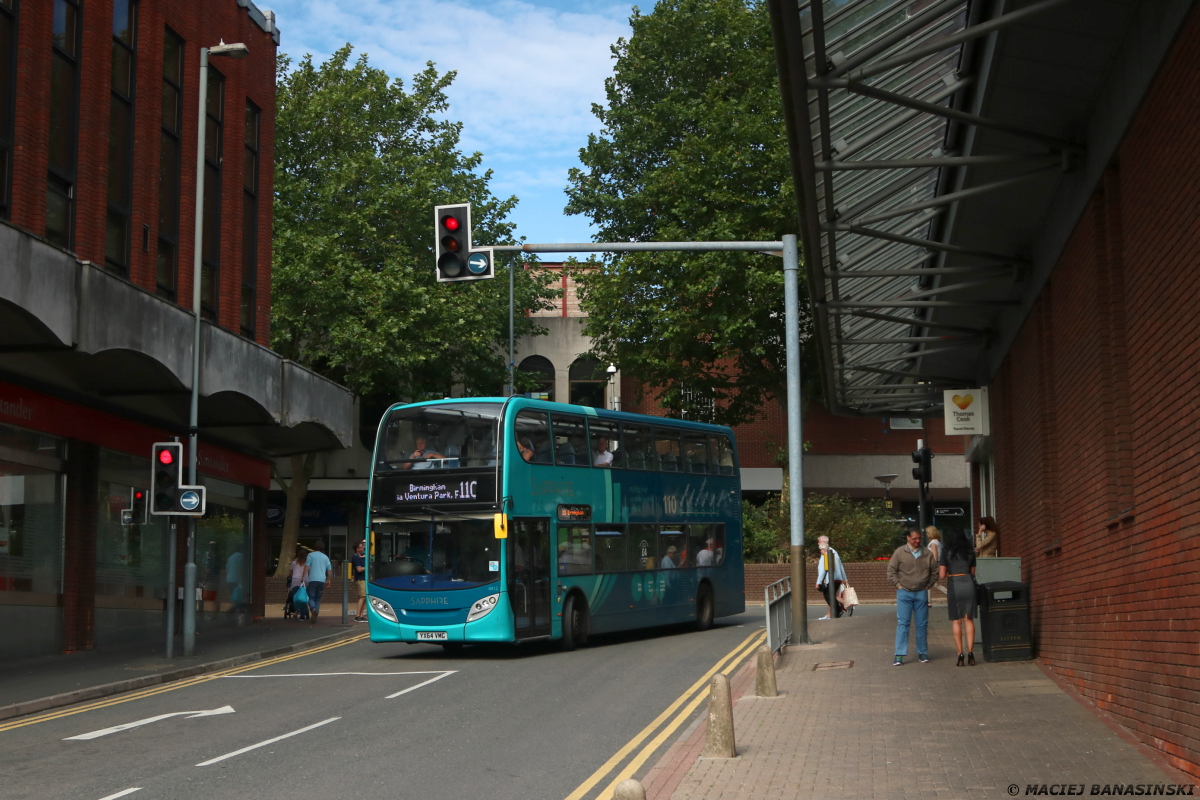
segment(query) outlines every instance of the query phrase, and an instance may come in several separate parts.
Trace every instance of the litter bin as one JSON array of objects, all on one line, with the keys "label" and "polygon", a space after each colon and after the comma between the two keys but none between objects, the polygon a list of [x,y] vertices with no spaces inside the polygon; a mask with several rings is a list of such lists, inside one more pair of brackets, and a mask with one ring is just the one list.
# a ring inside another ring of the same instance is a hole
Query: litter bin
[{"label": "litter bin", "polygon": [[1012,581],[997,581],[979,585],[979,609],[982,632],[983,657],[990,662],[1032,660],[1032,648],[1028,588],[1028,584]]}]

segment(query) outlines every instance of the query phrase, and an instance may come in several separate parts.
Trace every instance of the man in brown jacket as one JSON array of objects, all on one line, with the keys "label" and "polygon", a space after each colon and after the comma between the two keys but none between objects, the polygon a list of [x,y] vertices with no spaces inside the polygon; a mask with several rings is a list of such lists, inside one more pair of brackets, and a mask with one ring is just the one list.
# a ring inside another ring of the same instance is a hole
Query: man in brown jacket
[{"label": "man in brown jacket", "polygon": [[910,619],[915,617],[917,653],[920,663],[928,662],[927,632],[929,609],[929,592],[936,584],[938,577],[938,566],[930,550],[921,546],[921,535],[918,530],[910,529],[907,534],[907,543],[896,550],[888,563],[887,580],[897,591],[897,625],[894,654],[894,666],[901,666],[908,649]]}]

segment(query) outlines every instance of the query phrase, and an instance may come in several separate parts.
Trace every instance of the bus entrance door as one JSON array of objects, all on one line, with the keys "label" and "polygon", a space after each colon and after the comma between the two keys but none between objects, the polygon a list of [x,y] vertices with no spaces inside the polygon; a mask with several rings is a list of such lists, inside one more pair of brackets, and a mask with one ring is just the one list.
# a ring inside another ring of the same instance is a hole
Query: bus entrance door
[{"label": "bus entrance door", "polygon": [[549,635],[551,626],[551,577],[550,566],[553,562],[550,551],[549,519],[513,519],[510,524],[508,585],[511,604],[514,610],[516,639],[524,639]]}]

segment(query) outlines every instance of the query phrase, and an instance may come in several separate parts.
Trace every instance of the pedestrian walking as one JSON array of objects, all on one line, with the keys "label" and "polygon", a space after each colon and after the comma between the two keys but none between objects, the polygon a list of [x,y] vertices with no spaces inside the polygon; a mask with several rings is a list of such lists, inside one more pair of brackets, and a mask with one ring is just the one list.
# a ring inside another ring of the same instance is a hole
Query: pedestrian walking
[{"label": "pedestrian walking", "polygon": [[937,527],[930,525],[925,528],[927,544],[936,562],[940,563],[942,543],[941,540],[941,533]]},{"label": "pedestrian walking", "polygon": [[361,622],[366,620],[365,611],[366,598],[365,589],[365,540],[361,540],[356,545],[354,554],[351,559],[352,586],[357,599],[357,605],[355,620]]},{"label": "pedestrian walking", "polygon": [[307,559],[308,573],[306,586],[309,600],[310,622],[315,623],[319,615],[321,598],[326,585],[327,578],[332,569],[332,564],[324,552],[324,542],[317,541]]},{"label": "pedestrian walking", "polygon": [[897,601],[897,623],[893,666],[901,666],[907,653],[910,624],[915,621],[918,660],[923,664],[929,661],[927,641],[929,602],[929,592],[936,584],[938,574],[937,565],[928,548],[921,545],[921,532],[915,528],[908,530],[906,543],[895,551],[888,564],[887,573],[888,582],[896,589]]},{"label": "pedestrian walking", "polygon": [[949,529],[939,567],[939,578],[947,579],[948,609],[957,651],[957,666],[964,667],[964,654],[963,627],[966,633],[967,664],[974,666],[973,646],[975,635],[976,590],[974,577],[976,566],[976,557],[965,531],[958,529]]},{"label": "pedestrian walking", "polygon": [[816,588],[825,595],[829,608],[827,615],[819,619],[830,619],[842,616],[843,609],[838,600],[838,595],[841,586],[846,585],[847,579],[846,574],[838,553],[830,545],[828,536],[823,535],[817,538],[819,551]]},{"label": "pedestrian walking", "polygon": [[295,559],[291,563],[291,570],[289,578],[288,600],[285,609],[285,616],[288,616],[289,607],[292,613],[298,613],[301,620],[307,620],[309,615],[307,601],[300,603],[296,602],[297,591],[306,585],[308,573],[307,558],[307,552],[304,548],[298,547]]}]

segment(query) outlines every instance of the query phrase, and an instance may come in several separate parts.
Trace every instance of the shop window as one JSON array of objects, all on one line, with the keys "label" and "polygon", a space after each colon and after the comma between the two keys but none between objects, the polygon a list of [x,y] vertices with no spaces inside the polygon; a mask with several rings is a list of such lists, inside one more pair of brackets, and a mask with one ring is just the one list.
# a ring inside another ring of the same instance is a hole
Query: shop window
[{"label": "shop window", "polygon": [[44,601],[38,605],[57,606],[56,596],[61,590],[63,517],[62,498],[65,448],[63,440],[0,424],[0,592],[36,593],[44,596]]},{"label": "shop window", "polygon": [[[169,558],[170,518],[146,514],[144,506],[150,478],[144,459],[122,453],[101,450],[97,488],[98,507],[96,541],[96,604],[99,614],[124,614],[121,626],[131,632],[139,628],[158,628],[165,605]],[[147,612],[139,623],[135,614],[131,620],[129,612]]]},{"label": "shop window", "polygon": [[251,515],[249,498],[251,489],[203,475],[201,481],[206,486],[208,495],[206,515],[196,523],[197,576],[202,593],[204,610],[208,613],[243,612],[249,608],[252,587],[250,569],[253,560]]},{"label": "shop window", "polygon": [[221,208],[224,105],[225,80],[222,74],[210,66],[208,73],[205,120],[206,124],[204,165],[204,214],[202,244],[201,303],[202,315],[207,319],[218,320],[221,230]]},{"label": "shop window", "polygon": [[603,365],[597,360],[593,358],[582,357],[573,362],[569,369],[570,393],[570,404],[599,408],[605,408],[605,396],[608,378]]},{"label": "shop window", "polygon": [[183,99],[182,88],[184,43],[171,29],[166,29],[164,39],[161,123],[160,134],[160,157],[158,183],[158,228],[156,258],[157,294],[173,301],[177,299],[177,278],[180,202],[181,144],[183,115]]},{"label": "shop window", "polygon": [[17,0],[0,0],[0,218],[11,219],[11,177],[13,153],[13,129],[15,102],[15,66],[17,46]]},{"label": "shop window", "polygon": [[64,248],[73,248],[78,115],[78,77],[81,30],[79,3],[75,0],[54,0],[51,74],[50,78],[49,153],[46,204],[46,239]]},{"label": "shop window", "polygon": [[546,357],[535,355],[523,359],[518,367],[523,379],[534,381],[535,385],[528,391],[528,396],[535,399],[554,401],[555,371],[552,363]]},{"label": "shop window", "polygon": [[241,333],[253,339],[256,330],[257,308],[256,296],[258,261],[258,193],[261,110],[247,99],[246,106],[244,140],[242,246],[240,314]]},{"label": "shop window", "polygon": [[135,95],[137,4],[134,0],[113,0],[112,52],[108,155],[106,239],[105,244],[105,267],[123,277],[128,277],[131,221],[134,142],[134,99]]}]

